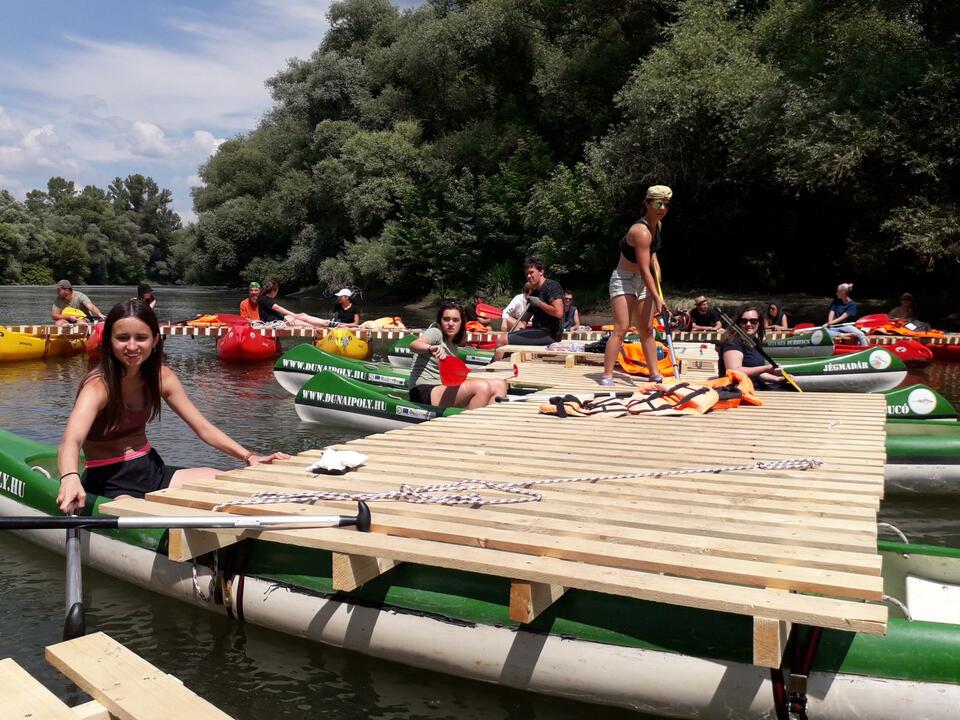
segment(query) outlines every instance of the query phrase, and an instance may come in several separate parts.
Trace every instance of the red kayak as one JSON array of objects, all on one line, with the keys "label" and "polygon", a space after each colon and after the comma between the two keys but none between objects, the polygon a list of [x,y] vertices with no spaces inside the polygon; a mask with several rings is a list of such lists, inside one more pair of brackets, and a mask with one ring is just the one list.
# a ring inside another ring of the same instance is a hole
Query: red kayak
[{"label": "red kayak", "polygon": [[100,347],[102,343],[104,327],[105,323],[100,322],[95,325],[92,331],[88,336],[86,342],[86,353],[92,358],[99,356]]},{"label": "red kayak", "polygon": [[270,360],[280,353],[281,349],[278,338],[266,337],[262,332],[249,327],[239,326],[231,326],[227,333],[218,338],[216,346],[218,357],[225,362],[252,362]]},{"label": "red kayak", "polygon": [[933,357],[939,361],[951,361],[956,362],[960,361],[960,344],[931,344],[925,346],[933,353]]},{"label": "red kayak", "polygon": [[[908,367],[915,368],[925,367],[931,363],[934,357],[931,347],[917,341],[908,339],[903,339],[891,344],[883,344],[878,346],[896,354]],[[853,353],[865,349],[860,344],[838,343],[834,345],[834,355]]]}]

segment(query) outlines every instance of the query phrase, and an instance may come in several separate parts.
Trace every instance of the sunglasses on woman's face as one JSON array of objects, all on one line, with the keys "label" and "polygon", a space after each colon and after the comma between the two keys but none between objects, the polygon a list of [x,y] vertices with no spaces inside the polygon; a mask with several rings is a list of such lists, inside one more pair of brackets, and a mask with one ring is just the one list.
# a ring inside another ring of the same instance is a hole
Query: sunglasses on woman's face
[{"label": "sunglasses on woman's face", "polygon": [[654,200],[650,202],[654,208],[658,209],[669,208],[672,202],[665,200]]},{"label": "sunglasses on woman's face", "polygon": [[759,324],[759,318],[741,318],[738,322],[739,325],[746,325],[751,324],[755,325]]}]

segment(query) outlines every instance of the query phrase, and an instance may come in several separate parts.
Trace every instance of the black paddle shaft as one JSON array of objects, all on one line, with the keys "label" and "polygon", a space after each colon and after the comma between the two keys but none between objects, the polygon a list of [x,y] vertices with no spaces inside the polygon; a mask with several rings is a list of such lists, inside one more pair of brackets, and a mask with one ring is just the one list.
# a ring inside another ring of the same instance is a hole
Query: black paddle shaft
[{"label": "black paddle shaft", "polygon": [[718,310],[721,320],[729,326],[739,337],[747,342],[758,351],[765,360],[774,368],[780,368],[779,363],[772,359],[763,348],[761,343],[757,341],[757,339],[750,336],[731,320],[722,310]]}]

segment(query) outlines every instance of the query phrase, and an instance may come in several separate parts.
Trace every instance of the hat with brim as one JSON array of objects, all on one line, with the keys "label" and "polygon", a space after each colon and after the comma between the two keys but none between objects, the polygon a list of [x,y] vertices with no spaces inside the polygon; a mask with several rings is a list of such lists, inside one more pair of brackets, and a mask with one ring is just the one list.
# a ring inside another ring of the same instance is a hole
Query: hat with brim
[{"label": "hat with brim", "polygon": [[913,297],[911,293],[907,292],[904,292],[900,297],[901,300],[913,300]]},{"label": "hat with brim", "polygon": [[352,291],[346,288],[344,288],[335,293],[335,297],[352,297]]},{"label": "hat with brim", "polygon": [[64,279],[56,282],[56,288],[61,289],[67,289],[72,290],[72,283],[68,280]]},{"label": "hat with brim", "polygon": [[694,305],[698,305],[704,302],[707,302],[708,300],[705,296],[702,295],[698,296],[694,299]]},{"label": "hat with brim", "polygon": [[655,185],[648,187],[646,195],[646,199],[651,200],[668,200],[672,198],[673,191],[670,187],[663,185]]}]

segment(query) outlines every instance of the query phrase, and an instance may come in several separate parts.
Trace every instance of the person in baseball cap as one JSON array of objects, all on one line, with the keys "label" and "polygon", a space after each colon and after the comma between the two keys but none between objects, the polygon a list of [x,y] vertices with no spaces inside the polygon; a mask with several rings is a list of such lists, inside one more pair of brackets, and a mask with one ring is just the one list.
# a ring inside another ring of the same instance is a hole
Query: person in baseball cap
[{"label": "person in baseball cap", "polygon": [[[89,321],[89,318],[98,318],[103,319],[104,315],[99,309],[84,293],[74,290],[71,282],[65,278],[56,283],[57,298],[51,308],[51,316],[57,326],[61,326]],[[69,307],[73,312],[64,313]],[[82,312],[87,317],[81,317]]]},{"label": "person in baseball cap", "polygon": [[336,322],[341,325],[359,325],[360,321],[360,314],[359,310],[352,300],[353,291],[347,288],[343,288],[334,294],[338,301],[333,310],[333,317]]}]

